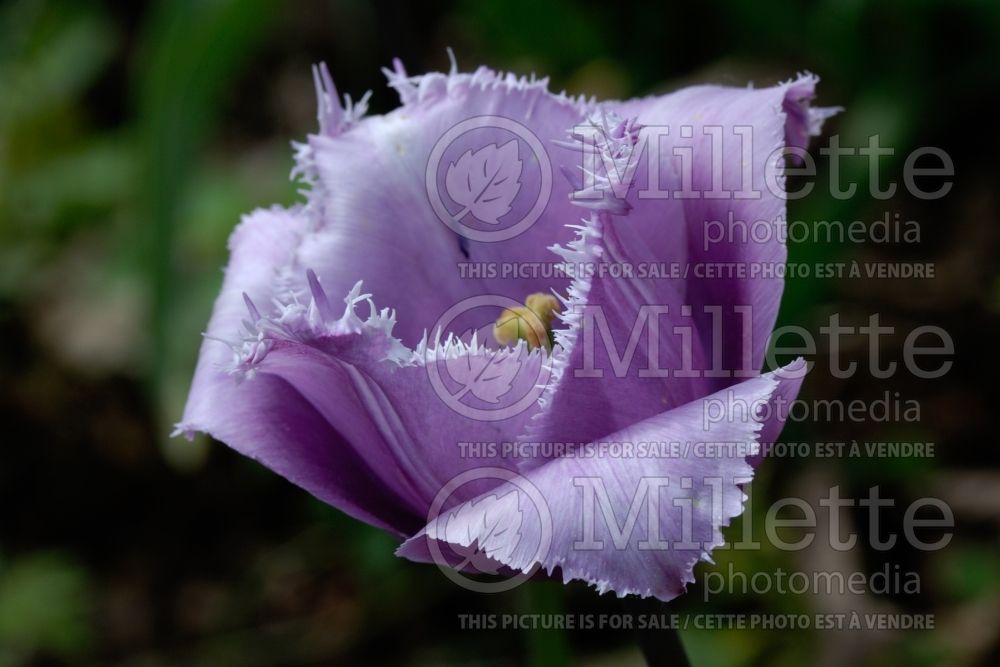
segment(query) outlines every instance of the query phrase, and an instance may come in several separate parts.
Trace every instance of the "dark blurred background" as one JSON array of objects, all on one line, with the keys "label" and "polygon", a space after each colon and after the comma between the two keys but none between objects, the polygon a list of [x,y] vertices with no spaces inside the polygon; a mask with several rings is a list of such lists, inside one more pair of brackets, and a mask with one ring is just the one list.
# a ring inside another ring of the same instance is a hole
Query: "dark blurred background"
[{"label": "dark blurred background", "polygon": [[[817,498],[839,483],[842,495],[858,499],[875,484],[896,501],[895,522],[913,499],[936,494],[953,506],[958,528],[950,546],[939,551],[837,552],[817,546],[796,554],[773,550],[720,553],[717,566],[746,572],[822,568],[874,572],[887,564],[920,573],[921,594],[832,596],[731,594],[703,598],[702,582],[671,606],[681,614],[871,610],[935,614],[934,632],[684,631],[683,639],[695,665],[1000,665],[1000,454],[995,439],[1000,301],[997,222],[1000,143],[993,114],[1000,90],[1000,4],[992,0],[731,0],[703,3],[489,0],[481,2],[182,0],[156,3],[25,0],[0,4],[0,543],[0,665],[587,664],[641,664],[630,633],[461,631],[457,614],[621,610],[614,596],[599,597],[584,585],[531,584],[502,595],[479,596],[452,585],[434,568],[396,559],[392,538],[343,516],[218,443],[167,438],[181,408],[226,257],[226,238],[243,211],[297,201],[289,143],[317,127],[310,63],[326,60],[342,93],[373,91],[372,114],[388,111],[398,102],[379,71],[398,55],[411,72],[448,68],[447,45],[465,70],[481,65],[551,75],[553,88],[614,98],[665,91],[694,82],[770,85],[806,69],[822,76],[819,103],[848,109],[826,127],[857,147],[875,133],[898,152],[883,162],[885,178],[900,182],[903,156],[918,145],[942,146],[956,162],[955,187],[943,200],[921,201],[900,188],[893,200],[834,200],[821,188],[790,207],[789,219],[871,221],[896,213],[921,224],[920,244],[790,243],[792,261],[864,260],[934,262],[938,276],[931,281],[797,280],[789,282],[781,320],[815,329],[833,312],[856,324],[875,312],[904,334],[919,324],[943,325],[956,340],[955,367],[941,380],[854,378],[836,381],[821,369],[807,377],[803,397],[879,399],[888,391],[921,403],[920,422],[792,423],[784,436],[794,441],[934,441],[935,458],[776,459],[764,465],[754,486],[755,533],[772,499],[788,494]],[[844,165],[846,178],[865,190],[868,165],[860,159]],[[885,358],[900,359],[901,334],[883,340]],[[863,530],[867,514],[859,510],[850,517]],[[865,358],[861,343],[847,353]]]}]

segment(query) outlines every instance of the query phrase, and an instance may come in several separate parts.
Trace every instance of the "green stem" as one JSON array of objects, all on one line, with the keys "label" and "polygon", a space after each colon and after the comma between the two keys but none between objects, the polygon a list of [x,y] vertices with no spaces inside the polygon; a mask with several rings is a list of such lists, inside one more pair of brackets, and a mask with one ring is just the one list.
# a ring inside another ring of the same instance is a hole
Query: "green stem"
[{"label": "green stem", "polygon": [[[565,632],[561,630],[535,630],[527,632],[528,664],[540,667],[567,667],[571,664],[569,646]],[[565,613],[564,593],[562,585],[552,582],[539,581],[530,583],[524,587],[525,611],[530,614],[560,615]]]},{"label": "green stem", "polygon": [[670,628],[650,628],[639,622],[639,618],[671,614],[667,603],[651,598],[639,598],[630,596],[623,599],[622,603],[626,613],[630,615],[638,644],[648,665],[652,666],[667,665],[671,667],[691,667],[677,630]]}]

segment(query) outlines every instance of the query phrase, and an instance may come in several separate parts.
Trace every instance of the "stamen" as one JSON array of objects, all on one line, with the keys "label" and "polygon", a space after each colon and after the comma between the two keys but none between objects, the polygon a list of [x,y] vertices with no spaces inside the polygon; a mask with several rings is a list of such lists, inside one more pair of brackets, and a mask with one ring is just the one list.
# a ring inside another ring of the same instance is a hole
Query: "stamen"
[{"label": "stamen", "polygon": [[544,347],[550,350],[553,344],[552,321],[561,309],[558,299],[552,294],[536,293],[528,296],[524,306],[505,309],[494,325],[494,337],[500,345],[514,344],[519,340],[525,340],[530,348]]}]

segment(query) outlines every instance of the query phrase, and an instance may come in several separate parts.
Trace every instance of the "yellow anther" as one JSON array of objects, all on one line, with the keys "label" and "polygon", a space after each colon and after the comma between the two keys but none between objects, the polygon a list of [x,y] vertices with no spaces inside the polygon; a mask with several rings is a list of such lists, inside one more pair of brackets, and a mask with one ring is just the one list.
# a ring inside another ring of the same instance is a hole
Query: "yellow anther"
[{"label": "yellow anther", "polygon": [[494,325],[494,337],[500,345],[512,344],[519,340],[525,340],[530,348],[542,347],[551,348],[551,325],[555,315],[561,309],[558,301],[552,294],[536,293],[527,297],[525,306],[505,309]]},{"label": "yellow anther", "polygon": [[547,328],[552,328],[550,326],[555,314],[561,310],[560,304],[557,298],[553,295],[549,293],[535,293],[530,295],[526,298],[525,305],[541,319]]}]

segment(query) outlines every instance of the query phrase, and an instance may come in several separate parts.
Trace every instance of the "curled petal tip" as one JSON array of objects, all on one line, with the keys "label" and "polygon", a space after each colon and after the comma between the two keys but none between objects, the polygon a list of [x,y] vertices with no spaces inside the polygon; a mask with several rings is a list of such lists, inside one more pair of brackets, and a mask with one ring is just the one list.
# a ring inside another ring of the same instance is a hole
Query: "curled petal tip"
[{"label": "curled petal tip", "polygon": [[309,269],[307,272],[307,278],[313,301],[320,316],[324,322],[329,323],[335,321],[337,318],[330,305],[326,294],[321,285],[317,276],[313,270]]},{"label": "curled petal tip", "polygon": [[251,318],[251,322],[255,323],[261,319],[261,314],[247,293],[243,291],[242,295],[249,314]]}]

